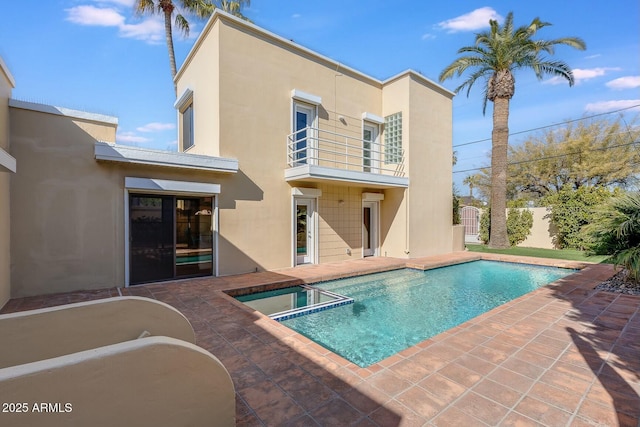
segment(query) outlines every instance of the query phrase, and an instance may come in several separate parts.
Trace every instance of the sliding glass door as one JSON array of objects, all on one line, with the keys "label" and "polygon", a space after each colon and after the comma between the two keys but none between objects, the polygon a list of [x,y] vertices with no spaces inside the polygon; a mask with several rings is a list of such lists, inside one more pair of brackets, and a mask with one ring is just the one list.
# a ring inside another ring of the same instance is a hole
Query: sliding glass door
[{"label": "sliding glass door", "polygon": [[213,210],[211,197],[180,197],[164,195],[145,195],[131,194],[129,200],[130,242],[130,284],[138,284],[187,277],[209,275],[213,274]]}]

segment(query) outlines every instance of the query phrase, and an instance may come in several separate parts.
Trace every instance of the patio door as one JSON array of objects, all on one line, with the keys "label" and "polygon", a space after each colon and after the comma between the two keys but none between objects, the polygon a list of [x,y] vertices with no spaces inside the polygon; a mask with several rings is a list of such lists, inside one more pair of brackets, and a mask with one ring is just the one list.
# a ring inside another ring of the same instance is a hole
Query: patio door
[{"label": "patio door", "polygon": [[129,221],[130,285],[197,276],[212,275],[214,259],[213,246],[212,197],[178,197],[171,195],[155,195],[129,194]]},{"label": "patio door", "polygon": [[365,123],[363,126],[363,171],[377,173],[379,172],[379,144],[378,140],[379,134],[379,126],[373,124]]},{"label": "patio door", "polygon": [[314,106],[301,103],[295,102],[293,106],[293,125],[294,153],[293,157],[296,166],[314,163],[315,131],[312,129],[315,125],[316,110]]},{"label": "patio door", "polygon": [[363,222],[362,226],[363,248],[363,257],[372,256],[378,256],[378,235],[379,225],[378,221],[379,211],[379,202],[375,201],[363,201]]},{"label": "patio door", "polygon": [[296,261],[296,265],[314,263],[315,261],[315,199],[295,198],[294,201],[295,206],[294,211],[294,244]]}]

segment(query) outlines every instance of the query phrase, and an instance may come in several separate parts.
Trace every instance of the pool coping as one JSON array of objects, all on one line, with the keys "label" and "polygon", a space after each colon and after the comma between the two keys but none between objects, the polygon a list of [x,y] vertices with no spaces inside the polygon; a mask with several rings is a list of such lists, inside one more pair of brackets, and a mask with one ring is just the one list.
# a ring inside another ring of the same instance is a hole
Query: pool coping
[{"label": "pool coping", "polygon": [[[486,253],[470,253],[465,251],[469,256],[456,259],[433,261],[432,257],[428,257],[405,260],[398,264],[393,264],[374,268],[355,271],[351,274],[347,273],[340,273],[332,275],[312,276],[306,279],[299,278],[292,281],[279,281],[256,285],[245,288],[234,288],[230,290],[221,292],[224,298],[235,306],[266,321],[274,322],[280,327],[292,332],[291,336],[298,339],[306,345],[312,345],[322,357],[316,361],[328,356],[330,359],[360,375],[363,369],[376,371],[394,361],[396,355],[412,355],[412,347],[425,348],[437,337],[486,315],[490,316],[492,312],[499,311],[505,305],[516,302],[540,290],[553,285],[556,281],[550,283],[468,320],[446,331],[422,341],[380,361],[366,367],[361,367],[315,342],[309,338],[235,299],[234,297],[250,293],[281,289],[303,284],[310,285],[323,282],[397,270],[409,268],[425,271],[482,260],[572,269],[579,271],[589,266],[598,264],[594,263],[577,261]],[[290,269],[276,271],[289,271]],[[249,288],[252,292],[246,292]]]}]

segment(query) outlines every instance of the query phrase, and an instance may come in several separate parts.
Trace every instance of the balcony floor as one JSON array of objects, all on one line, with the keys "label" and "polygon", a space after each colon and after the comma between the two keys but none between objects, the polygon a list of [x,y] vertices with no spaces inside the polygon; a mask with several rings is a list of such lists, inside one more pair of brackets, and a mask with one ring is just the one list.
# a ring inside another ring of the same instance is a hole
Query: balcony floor
[{"label": "balcony floor", "polygon": [[244,306],[223,292],[272,288],[405,267],[408,263],[420,268],[445,265],[479,258],[569,266],[576,263],[528,258],[460,253],[409,260],[375,258],[218,278],[204,278],[132,287],[13,299],[2,309],[4,313],[38,308],[123,294],[149,297],[171,304],[187,316],[195,329],[198,344],[218,357],[229,370],[236,389],[237,426],[280,425],[436,426],[465,425],[542,425],[559,426],[614,425],[637,426],[640,412],[640,297],[593,291],[596,285],[613,274],[611,265],[589,265],[576,273],[521,297],[367,368],[360,368],[267,317]]}]

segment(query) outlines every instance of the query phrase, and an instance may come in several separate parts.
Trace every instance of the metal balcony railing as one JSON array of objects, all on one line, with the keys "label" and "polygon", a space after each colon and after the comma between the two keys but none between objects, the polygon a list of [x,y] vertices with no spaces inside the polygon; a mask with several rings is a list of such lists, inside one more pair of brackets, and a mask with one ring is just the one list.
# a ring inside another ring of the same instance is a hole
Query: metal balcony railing
[{"label": "metal balcony railing", "polygon": [[287,165],[291,168],[307,165],[315,165],[323,167],[345,170],[404,177],[404,151],[398,147],[385,147],[381,144],[373,141],[368,141],[330,131],[312,127],[306,127],[287,136]]}]

